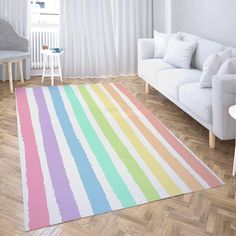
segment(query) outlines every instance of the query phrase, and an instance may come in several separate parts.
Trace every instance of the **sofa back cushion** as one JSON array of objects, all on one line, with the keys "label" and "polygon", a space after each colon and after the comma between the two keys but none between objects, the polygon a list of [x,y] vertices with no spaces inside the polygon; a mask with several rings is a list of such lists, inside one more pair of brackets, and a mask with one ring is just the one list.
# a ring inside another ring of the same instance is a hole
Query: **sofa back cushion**
[{"label": "sofa back cushion", "polygon": [[171,38],[171,36],[170,34],[160,33],[156,31],[154,31],[154,45],[155,43],[154,50],[154,58],[163,58],[166,52],[170,38]]},{"label": "sofa back cushion", "polygon": [[200,38],[200,37],[196,35],[183,32],[179,32],[178,35],[180,35],[180,39],[183,41],[188,42],[197,42]]},{"label": "sofa back cushion", "polygon": [[209,56],[216,53],[224,50],[225,48],[225,46],[216,42],[204,39],[200,39],[197,44],[196,52],[194,56],[192,66],[202,71],[204,63]]},{"label": "sofa back cushion", "polygon": [[236,48],[230,48],[232,51],[232,57],[236,57]]},{"label": "sofa back cushion", "polygon": [[165,55],[166,51],[168,47],[169,42],[172,37],[178,39],[182,38],[180,33],[169,34],[163,33],[158,32],[154,30],[154,58],[163,58]]}]

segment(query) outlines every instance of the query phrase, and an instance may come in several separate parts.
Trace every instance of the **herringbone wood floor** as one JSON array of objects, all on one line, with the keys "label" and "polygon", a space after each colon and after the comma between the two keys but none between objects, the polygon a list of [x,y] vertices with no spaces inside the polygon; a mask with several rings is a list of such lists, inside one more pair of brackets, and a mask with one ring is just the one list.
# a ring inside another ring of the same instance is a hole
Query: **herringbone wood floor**
[{"label": "herringbone wood floor", "polygon": [[[224,142],[217,140],[217,149],[211,150],[208,146],[208,131],[200,125],[161,95],[152,89],[150,95],[144,94],[144,83],[137,77],[125,77],[114,79],[103,79],[102,82],[112,81],[119,81],[136,96],[138,100],[152,111],[155,116],[159,119],[219,176],[225,181],[226,185],[213,189],[185,195],[151,203],[98,216],[91,217],[70,222],[27,233],[24,233],[23,224],[23,204],[21,188],[21,178],[17,134],[15,103],[14,95],[9,94],[7,82],[0,82],[0,235],[8,236],[13,235],[78,235],[85,236],[108,235],[116,236],[135,235],[180,235],[184,236],[196,235],[200,236],[205,235],[236,235],[236,178],[231,177],[231,168],[233,160],[234,141],[230,141]],[[87,80],[67,80],[65,84],[76,83],[101,82],[102,81],[97,79],[93,80],[85,79]],[[40,78],[35,78],[25,83],[25,86],[41,86]],[[21,86],[19,82],[15,86]]]}]

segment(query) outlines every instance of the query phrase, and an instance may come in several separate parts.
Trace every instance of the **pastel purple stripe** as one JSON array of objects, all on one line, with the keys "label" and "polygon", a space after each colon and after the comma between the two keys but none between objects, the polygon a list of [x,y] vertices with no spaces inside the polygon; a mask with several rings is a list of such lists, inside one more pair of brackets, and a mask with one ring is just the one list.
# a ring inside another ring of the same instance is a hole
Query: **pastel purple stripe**
[{"label": "pastel purple stripe", "polygon": [[80,217],[80,214],[72,192],[69,183],[62,160],[58,145],[47,107],[45,100],[44,95],[41,88],[34,88],[33,90],[36,101],[39,111],[39,117],[42,133],[45,151],[47,159],[48,166],[56,198],[60,211],[63,221],[68,221]]}]

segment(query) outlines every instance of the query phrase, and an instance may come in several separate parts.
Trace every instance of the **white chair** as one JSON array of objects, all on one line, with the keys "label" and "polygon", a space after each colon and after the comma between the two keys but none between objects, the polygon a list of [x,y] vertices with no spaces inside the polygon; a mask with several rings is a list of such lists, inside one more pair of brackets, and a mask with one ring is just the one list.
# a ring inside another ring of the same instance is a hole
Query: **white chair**
[{"label": "white chair", "polygon": [[29,46],[29,40],[17,34],[15,30],[13,28],[8,22],[3,19],[0,18],[0,64],[6,64],[8,68],[9,83],[10,93],[13,93],[13,80],[12,65],[13,63],[17,63],[19,67],[20,77],[22,83],[24,83],[23,66],[23,60],[28,58],[30,57]]}]

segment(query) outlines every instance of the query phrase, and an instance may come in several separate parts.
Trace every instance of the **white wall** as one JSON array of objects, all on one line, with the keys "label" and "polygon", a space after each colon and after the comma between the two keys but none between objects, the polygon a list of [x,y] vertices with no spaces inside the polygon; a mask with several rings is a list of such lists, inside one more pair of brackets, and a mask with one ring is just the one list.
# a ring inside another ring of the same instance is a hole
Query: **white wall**
[{"label": "white wall", "polygon": [[[155,23],[155,28],[163,32],[168,31],[168,27],[174,32],[182,30],[191,33],[197,34],[203,37],[221,42],[230,46],[236,47],[236,0],[153,0],[157,1],[155,11],[158,14],[160,14],[161,19]],[[167,2],[171,1],[168,8],[166,5],[169,5],[164,3],[165,7],[163,12],[163,2]],[[169,24],[162,23],[167,19],[169,19]]]},{"label": "white wall", "polygon": [[153,0],[153,17],[154,29],[158,30],[160,32],[165,32],[165,0]]},{"label": "white wall", "polygon": [[160,32],[164,32],[169,33],[171,32],[171,0],[153,0],[154,4],[154,8],[153,12],[154,18],[154,29],[155,29]]}]

